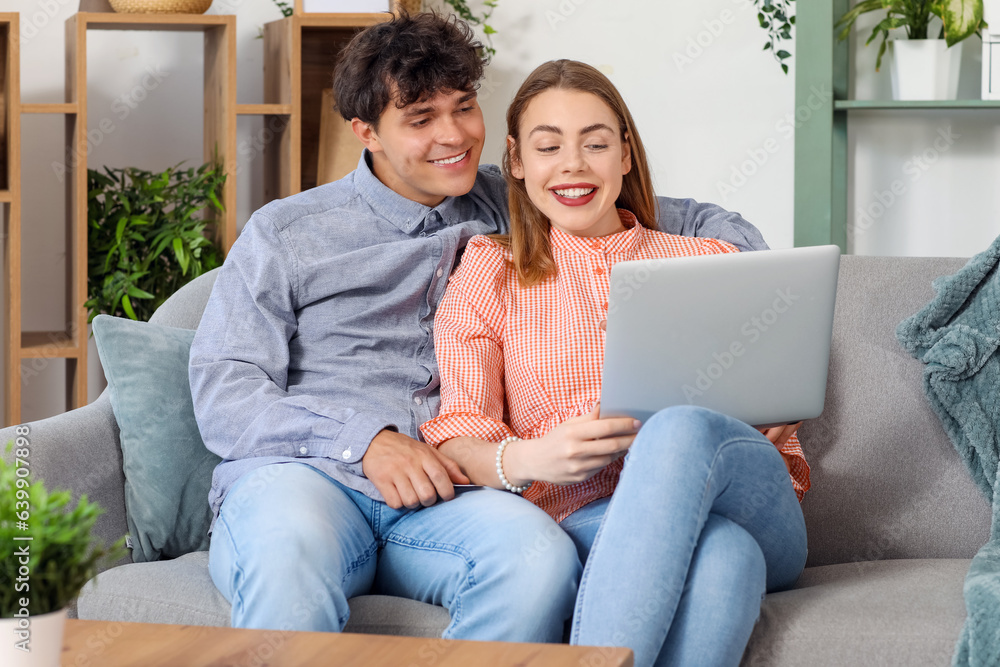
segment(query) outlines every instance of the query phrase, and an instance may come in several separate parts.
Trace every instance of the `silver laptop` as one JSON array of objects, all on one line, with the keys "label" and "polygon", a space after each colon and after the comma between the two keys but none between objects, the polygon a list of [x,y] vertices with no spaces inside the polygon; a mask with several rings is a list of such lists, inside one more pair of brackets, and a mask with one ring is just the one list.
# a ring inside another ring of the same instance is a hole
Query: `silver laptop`
[{"label": "silver laptop", "polygon": [[839,247],[831,245],[730,254],[619,262],[612,267],[601,400],[601,416],[631,416],[643,421],[664,407],[687,404],[711,408],[755,426],[771,426],[815,418],[821,414],[824,404],[840,254]]}]

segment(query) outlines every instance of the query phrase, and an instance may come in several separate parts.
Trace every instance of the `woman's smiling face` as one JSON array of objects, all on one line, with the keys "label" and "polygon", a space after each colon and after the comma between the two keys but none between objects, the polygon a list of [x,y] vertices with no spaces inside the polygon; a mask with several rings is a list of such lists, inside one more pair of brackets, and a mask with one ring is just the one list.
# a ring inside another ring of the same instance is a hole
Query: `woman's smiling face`
[{"label": "woman's smiling face", "polygon": [[[610,107],[594,94],[577,90],[551,88],[537,95],[529,102],[520,122],[520,150],[512,154],[511,174],[516,178],[524,180],[527,193],[532,202],[549,220],[551,225],[569,234],[586,237],[604,236],[623,230],[615,205],[622,188],[622,178],[631,168],[630,148],[622,139],[618,120]],[[508,149],[514,150],[514,139],[508,136]]]}]

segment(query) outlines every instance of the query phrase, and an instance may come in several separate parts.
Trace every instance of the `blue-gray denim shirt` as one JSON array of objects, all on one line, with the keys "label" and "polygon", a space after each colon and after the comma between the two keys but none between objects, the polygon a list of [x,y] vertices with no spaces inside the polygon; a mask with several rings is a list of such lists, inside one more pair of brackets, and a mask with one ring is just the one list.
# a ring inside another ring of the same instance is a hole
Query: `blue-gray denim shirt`
[{"label": "blue-gray denim shirt", "polygon": [[[497,166],[482,166],[470,194],[447,198],[433,209],[405,198],[386,187],[372,174],[366,151],[355,171],[342,179],[268,204],[253,214],[229,252],[215,284],[190,351],[190,381],[196,419],[206,446],[224,459],[215,469],[209,499],[215,518],[232,483],[248,471],[270,463],[297,461],[314,467],[347,486],[381,502],[382,496],[363,474],[361,460],[374,436],[386,427],[419,439],[419,425],[438,414],[439,378],[433,347],[433,316],[462,250],[473,235],[507,232],[506,188]],[[660,198],[660,228],[669,233],[717,237],[745,249],[767,248],[757,230],[737,214],[691,200]]]}]

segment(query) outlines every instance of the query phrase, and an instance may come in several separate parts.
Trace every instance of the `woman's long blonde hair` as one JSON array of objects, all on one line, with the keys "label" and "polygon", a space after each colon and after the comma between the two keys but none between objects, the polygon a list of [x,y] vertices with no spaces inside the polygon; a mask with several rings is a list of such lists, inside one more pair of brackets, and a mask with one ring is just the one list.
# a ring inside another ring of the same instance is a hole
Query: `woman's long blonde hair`
[{"label": "woman's long blonde hair", "polygon": [[631,170],[623,176],[622,189],[615,206],[631,211],[643,227],[657,229],[656,203],[646,155],[632,116],[617,89],[600,71],[582,62],[562,59],[546,62],[534,70],[522,84],[507,111],[507,129],[514,142],[505,149],[502,161],[502,171],[509,190],[510,234],[492,237],[511,251],[513,265],[522,288],[534,286],[555,275],[557,269],[549,242],[550,222],[530,200],[523,179],[513,178],[511,166],[514,160],[520,161],[520,122],[531,100],[542,92],[551,89],[574,90],[594,94],[608,105],[618,120],[621,139],[631,149]]}]

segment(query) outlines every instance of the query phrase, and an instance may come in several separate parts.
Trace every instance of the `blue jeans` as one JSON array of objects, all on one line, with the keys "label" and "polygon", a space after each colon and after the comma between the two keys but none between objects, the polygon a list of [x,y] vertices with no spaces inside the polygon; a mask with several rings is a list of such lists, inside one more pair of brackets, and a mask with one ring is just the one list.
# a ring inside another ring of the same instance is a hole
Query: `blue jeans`
[{"label": "blue jeans", "polygon": [[311,467],[295,462],[257,468],[240,479],[226,496],[210,540],[210,572],[215,585],[231,603],[233,627],[287,630],[341,631],[349,618],[348,598],[369,593],[388,594],[445,606],[452,616],[443,638],[533,642],[559,642],[572,613],[582,567],[572,541],[545,512],[516,495],[488,488],[459,491],[454,499],[427,508],[394,510],[344,486]]},{"label": "blue jeans", "polygon": [[574,645],[629,646],[635,653],[635,666],[662,665],[704,666],[738,665],[756,622],[764,593],[791,588],[804,567],[807,554],[805,523],[783,459],[776,447],[749,425],[709,410],[687,406],[664,409],[646,422],[630,449],[614,496],[588,504],[559,524],[573,538],[585,566],[576,603],[570,640]]}]

